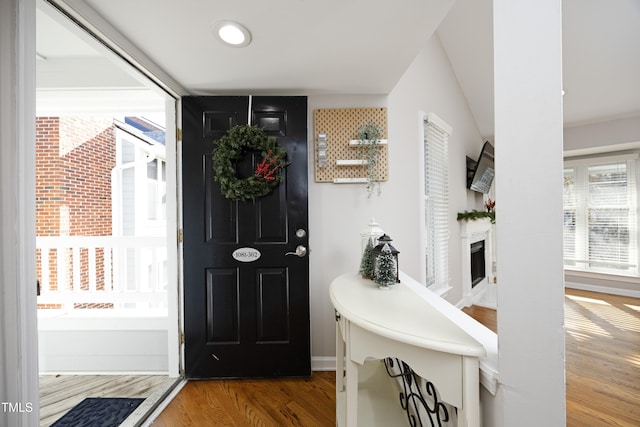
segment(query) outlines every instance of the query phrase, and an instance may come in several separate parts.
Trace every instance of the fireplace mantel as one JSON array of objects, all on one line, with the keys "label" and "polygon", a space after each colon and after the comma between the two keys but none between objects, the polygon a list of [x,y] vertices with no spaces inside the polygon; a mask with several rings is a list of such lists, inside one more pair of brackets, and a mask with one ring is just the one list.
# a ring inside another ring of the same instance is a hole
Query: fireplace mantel
[{"label": "fireplace mantel", "polygon": [[[463,301],[464,306],[469,306],[474,303],[474,299],[493,279],[492,223],[487,217],[475,220],[461,221],[461,250],[462,272],[462,279]],[[483,240],[485,241],[484,249],[485,267],[486,277],[475,286],[472,287],[471,270],[471,244],[478,242]]]},{"label": "fireplace mantel", "polygon": [[490,219],[486,218],[481,218],[476,220],[461,221],[461,234],[462,238],[468,238],[477,235],[485,236],[484,235],[491,232],[492,226]]}]

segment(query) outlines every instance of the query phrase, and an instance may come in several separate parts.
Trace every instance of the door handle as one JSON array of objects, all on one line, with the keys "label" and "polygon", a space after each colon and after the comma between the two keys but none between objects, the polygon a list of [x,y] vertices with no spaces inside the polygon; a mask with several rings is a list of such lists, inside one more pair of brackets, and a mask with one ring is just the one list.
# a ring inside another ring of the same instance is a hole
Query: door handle
[{"label": "door handle", "polygon": [[307,252],[307,248],[306,247],[302,245],[298,245],[296,248],[295,252],[288,252],[284,254],[287,255],[295,255],[299,257],[303,257],[306,256]]}]

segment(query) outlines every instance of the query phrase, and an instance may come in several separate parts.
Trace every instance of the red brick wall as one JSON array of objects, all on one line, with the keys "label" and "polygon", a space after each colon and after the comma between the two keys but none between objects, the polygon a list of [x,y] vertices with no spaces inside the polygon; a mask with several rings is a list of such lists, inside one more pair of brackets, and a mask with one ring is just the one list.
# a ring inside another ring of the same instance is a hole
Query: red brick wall
[{"label": "red brick wall", "polygon": [[60,233],[60,222],[59,213],[61,180],[59,150],[59,119],[51,117],[39,117],[36,121],[36,230],[37,236],[54,236]]},{"label": "red brick wall", "polygon": [[[111,171],[115,165],[115,139],[112,119],[80,117],[38,117],[36,121],[36,231],[38,236],[108,236],[112,234],[111,201]],[[50,285],[53,290],[58,287],[56,256],[71,256],[67,254],[56,254],[53,250],[50,254]],[[81,251],[81,288],[88,289],[88,251]],[[96,255],[98,267],[97,273],[97,289],[104,289],[103,252],[99,250]],[[40,277],[40,256],[38,256],[38,277]],[[68,274],[72,275],[70,266]],[[73,283],[70,276],[69,283]]]},{"label": "red brick wall", "polygon": [[64,202],[69,208],[69,234],[87,236],[110,236],[112,231],[111,206],[111,171],[115,166],[115,139],[112,120],[102,120],[87,118],[60,118],[61,136],[60,140],[61,152],[61,170],[62,180],[61,195]]},{"label": "red brick wall", "polygon": [[[59,137],[59,119],[51,117],[41,117],[36,119],[36,232],[38,236],[59,235],[59,209],[56,209],[59,203],[60,196],[58,143]],[[57,289],[57,251],[50,251],[49,256],[50,285],[52,289]],[[38,252],[37,257],[37,277],[41,279],[41,258]]]}]

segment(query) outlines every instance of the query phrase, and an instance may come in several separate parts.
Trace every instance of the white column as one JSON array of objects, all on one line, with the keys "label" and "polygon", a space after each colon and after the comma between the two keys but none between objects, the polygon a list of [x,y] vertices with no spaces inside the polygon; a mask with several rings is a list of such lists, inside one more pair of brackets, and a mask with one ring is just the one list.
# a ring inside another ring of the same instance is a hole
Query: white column
[{"label": "white column", "polygon": [[35,255],[35,0],[1,0],[0,5],[0,350],[0,426],[37,426],[39,422],[38,393],[38,371]]},{"label": "white column", "polygon": [[494,0],[495,143],[496,159],[496,197],[498,209],[496,229],[497,247],[499,368],[504,402],[503,413],[504,426],[565,426],[565,402],[562,234],[562,103],[561,0]]}]

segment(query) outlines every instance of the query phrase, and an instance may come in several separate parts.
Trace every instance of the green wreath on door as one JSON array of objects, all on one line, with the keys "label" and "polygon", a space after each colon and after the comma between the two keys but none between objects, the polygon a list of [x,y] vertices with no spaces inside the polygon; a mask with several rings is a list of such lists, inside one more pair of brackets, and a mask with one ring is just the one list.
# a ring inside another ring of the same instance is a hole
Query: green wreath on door
[{"label": "green wreath on door", "polygon": [[[238,125],[228,130],[224,136],[217,141],[217,147],[213,154],[213,168],[215,172],[214,178],[220,185],[222,194],[225,198],[237,201],[242,201],[266,196],[279,186],[282,179],[282,170],[289,164],[286,160],[287,153],[285,149],[277,143],[275,138],[268,136],[263,129],[249,125]],[[245,156],[250,151],[261,151],[262,161],[257,165],[253,175],[247,178],[241,179],[237,177],[234,164]]]}]

